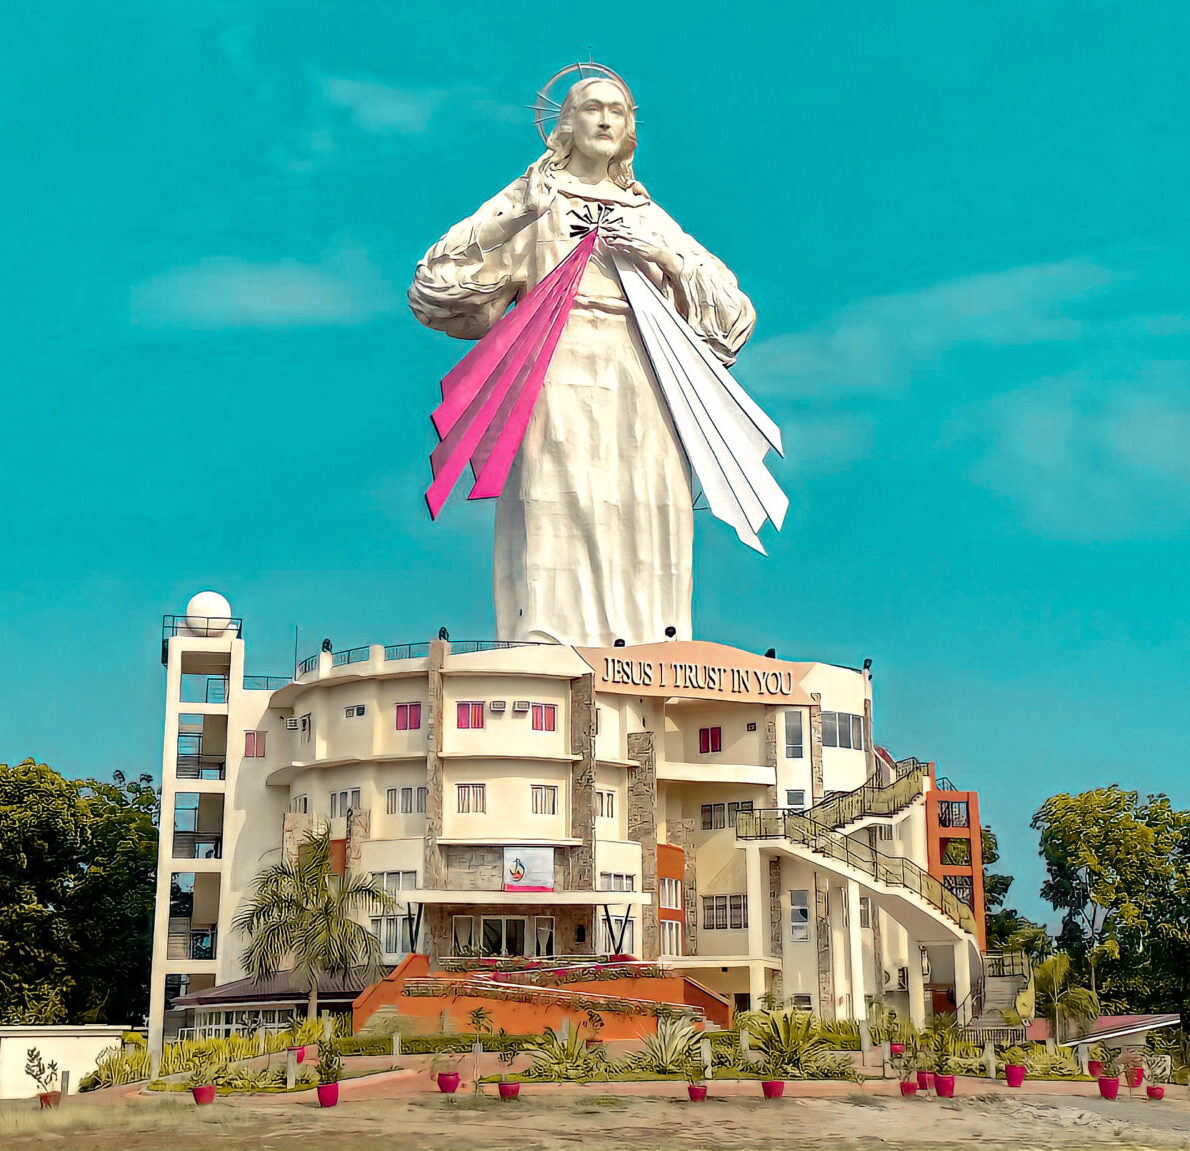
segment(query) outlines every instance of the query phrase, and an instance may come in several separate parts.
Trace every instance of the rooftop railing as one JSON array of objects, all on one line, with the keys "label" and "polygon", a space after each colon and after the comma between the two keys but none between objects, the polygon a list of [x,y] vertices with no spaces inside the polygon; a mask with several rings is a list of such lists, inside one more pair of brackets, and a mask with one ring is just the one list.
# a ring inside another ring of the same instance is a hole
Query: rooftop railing
[{"label": "rooftop railing", "polygon": [[242,617],[213,617],[182,614],[167,614],[163,616],[161,658],[163,666],[168,662],[168,640],[178,635],[191,636],[224,636],[232,633],[237,639],[242,636]]},{"label": "rooftop railing", "polygon": [[[466,654],[531,646],[558,646],[551,641],[463,640],[451,640],[450,645],[451,654]],[[394,661],[428,657],[430,646],[429,641],[398,644],[384,645],[384,661]],[[370,644],[332,652],[332,666],[337,667],[365,661],[370,658]],[[300,677],[315,672],[319,666],[320,653],[315,653],[298,663],[296,675]]]},{"label": "rooftop railing", "polygon": [[332,656],[332,665],[337,667],[365,661],[369,658],[370,650],[368,645],[361,646],[334,652]]},{"label": "rooftop railing", "polygon": [[937,879],[908,859],[886,855],[818,823],[802,814],[785,809],[761,809],[754,812],[739,812],[736,825],[736,839],[784,839],[805,846],[814,852],[852,867],[886,885],[906,888],[940,911],[970,934],[976,934],[976,923],[972,911]]}]

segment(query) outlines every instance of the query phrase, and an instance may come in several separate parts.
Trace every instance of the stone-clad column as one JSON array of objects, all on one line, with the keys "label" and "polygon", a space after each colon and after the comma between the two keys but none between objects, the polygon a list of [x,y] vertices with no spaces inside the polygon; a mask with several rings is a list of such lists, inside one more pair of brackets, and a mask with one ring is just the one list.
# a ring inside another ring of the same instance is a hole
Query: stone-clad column
[{"label": "stone-clad column", "polygon": [[651,958],[657,956],[659,945],[659,932],[657,908],[657,827],[656,812],[657,800],[656,755],[653,732],[643,731],[627,733],[627,758],[638,765],[628,771],[628,838],[641,844],[642,870],[642,890],[653,894],[653,904],[641,908],[642,936],[641,956]]},{"label": "stone-clad column", "polygon": [[777,718],[780,708],[771,706],[765,708],[764,723],[764,733],[765,765],[774,771],[773,783],[766,788],[766,798],[764,806],[771,808],[780,806],[776,782],[776,773],[779,765],[778,754]]},{"label": "stone-clad column", "polygon": [[450,646],[444,640],[432,640],[429,647],[426,723],[426,783],[427,787],[426,828],[424,840],[422,887],[431,889],[444,887],[445,867],[438,841],[443,829],[444,803],[443,764],[442,760],[444,717],[442,668]]},{"label": "stone-clad column", "polygon": [[815,938],[817,958],[818,986],[818,1014],[824,1020],[832,1022],[835,1018],[834,986],[832,969],[831,928],[829,909],[829,885],[825,876],[816,870],[814,874],[815,894]]},{"label": "stone-clad column", "polygon": [[823,748],[822,742],[821,693],[811,693],[810,720],[811,780],[812,790],[812,804],[818,804],[824,797]]},{"label": "stone-clad column", "polygon": [[684,954],[693,955],[698,954],[699,907],[697,877],[697,861],[694,840],[695,821],[691,819],[667,820],[668,840],[672,845],[681,848],[684,855],[683,900],[685,927]]},{"label": "stone-clad column", "polygon": [[[785,917],[781,876],[782,872],[780,856],[772,856],[768,862],[769,946],[771,956],[780,960],[783,954],[784,930]],[[783,967],[774,972],[772,990],[779,998],[783,998]]]},{"label": "stone-clad column", "polygon": [[[873,742],[873,712],[871,699],[865,699],[864,708],[863,725],[865,748],[865,779],[871,779],[877,769],[877,762]],[[875,781],[880,785],[884,785],[884,779]]]},{"label": "stone-clad column", "polygon": [[567,887],[572,890],[594,890],[596,885],[595,863],[596,775],[595,740],[594,734],[595,718],[594,675],[588,674],[571,680],[571,754],[577,757],[572,766],[570,817],[570,836],[582,840],[582,845],[570,848]]}]

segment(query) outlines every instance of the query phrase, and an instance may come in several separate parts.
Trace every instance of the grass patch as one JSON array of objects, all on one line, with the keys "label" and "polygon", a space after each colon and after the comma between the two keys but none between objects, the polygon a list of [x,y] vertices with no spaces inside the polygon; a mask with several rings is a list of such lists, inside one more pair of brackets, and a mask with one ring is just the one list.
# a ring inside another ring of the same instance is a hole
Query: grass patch
[{"label": "grass patch", "polygon": [[[0,1106],[0,1146],[5,1146],[9,1139],[24,1136],[53,1136],[59,1138],[71,1135],[120,1132],[182,1135],[210,1129],[230,1131],[243,1125],[244,1117],[231,1111],[208,1108],[198,1109],[187,1102],[164,1100],[146,1101],[130,1107],[71,1107],[68,1102],[59,1109],[40,1111],[35,1099],[27,1106]],[[76,1140],[63,1146],[86,1146],[80,1141]],[[185,1140],[179,1139],[168,1142],[184,1146]]]}]

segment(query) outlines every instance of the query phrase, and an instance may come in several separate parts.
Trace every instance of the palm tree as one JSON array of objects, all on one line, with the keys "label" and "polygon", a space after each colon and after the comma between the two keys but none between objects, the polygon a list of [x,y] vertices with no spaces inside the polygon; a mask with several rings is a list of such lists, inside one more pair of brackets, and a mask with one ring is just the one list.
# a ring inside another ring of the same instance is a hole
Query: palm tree
[{"label": "palm tree", "polygon": [[267,866],[255,876],[249,894],[233,920],[233,928],[247,936],[249,942],[243,954],[243,964],[254,983],[273,978],[288,960],[297,979],[308,988],[307,1018],[317,1018],[319,978],[323,975],[347,976],[361,967],[371,983],[382,976],[380,941],[356,918],[364,914],[393,914],[399,906],[368,872],[336,874],[331,864],[329,829],[310,832],[298,849],[296,859]]},{"label": "palm tree", "polygon": [[1034,981],[1038,1011],[1050,1019],[1056,1040],[1061,1044],[1066,1036],[1068,1023],[1077,1027],[1095,1022],[1101,1010],[1095,992],[1073,983],[1071,958],[1066,952],[1056,952],[1034,967]]}]

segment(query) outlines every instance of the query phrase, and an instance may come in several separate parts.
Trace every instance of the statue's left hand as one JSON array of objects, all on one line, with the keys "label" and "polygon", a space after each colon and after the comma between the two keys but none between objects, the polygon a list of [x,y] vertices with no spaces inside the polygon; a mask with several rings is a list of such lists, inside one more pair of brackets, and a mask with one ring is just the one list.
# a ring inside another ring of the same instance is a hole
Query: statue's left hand
[{"label": "statue's left hand", "polygon": [[600,226],[600,237],[609,247],[632,255],[644,262],[650,263],[659,268],[669,280],[676,282],[680,274],[680,268],[677,260],[671,252],[631,233],[623,220],[616,220]]}]

